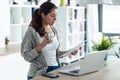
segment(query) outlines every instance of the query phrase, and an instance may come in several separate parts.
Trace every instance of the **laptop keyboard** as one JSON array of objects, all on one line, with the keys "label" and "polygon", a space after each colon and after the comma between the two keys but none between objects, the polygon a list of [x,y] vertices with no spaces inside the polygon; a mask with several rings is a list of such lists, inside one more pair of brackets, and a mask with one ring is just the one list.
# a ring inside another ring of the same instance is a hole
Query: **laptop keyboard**
[{"label": "laptop keyboard", "polygon": [[74,73],[78,73],[80,71],[78,70],[72,70],[74,71],[70,71],[68,72]]}]

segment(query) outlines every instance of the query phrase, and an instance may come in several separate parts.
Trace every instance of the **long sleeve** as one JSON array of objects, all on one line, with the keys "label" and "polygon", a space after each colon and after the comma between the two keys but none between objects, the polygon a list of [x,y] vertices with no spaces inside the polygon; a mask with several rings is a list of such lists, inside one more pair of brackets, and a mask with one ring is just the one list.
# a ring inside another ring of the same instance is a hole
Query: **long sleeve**
[{"label": "long sleeve", "polygon": [[30,62],[34,59],[39,55],[41,55],[37,53],[35,49],[36,45],[34,39],[34,37],[33,37],[35,33],[35,31],[30,28],[29,27],[23,39],[21,46],[21,54],[24,58],[25,60]]}]

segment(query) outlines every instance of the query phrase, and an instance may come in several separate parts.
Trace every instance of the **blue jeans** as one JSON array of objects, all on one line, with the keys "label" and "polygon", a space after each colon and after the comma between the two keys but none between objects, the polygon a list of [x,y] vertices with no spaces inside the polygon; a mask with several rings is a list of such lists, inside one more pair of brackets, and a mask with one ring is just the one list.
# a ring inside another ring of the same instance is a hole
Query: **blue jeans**
[{"label": "blue jeans", "polygon": [[29,75],[27,80],[32,80],[33,77],[29,77]]},{"label": "blue jeans", "polygon": [[[60,66],[48,66],[48,68],[46,72],[46,73],[54,70],[60,68]],[[28,80],[32,80],[33,77],[29,77],[28,75]]]},{"label": "blue jeans", "polygon": [[54,70],[60,68],[60,66],[48,66],[48,68],[46,72],[49,72]]}]

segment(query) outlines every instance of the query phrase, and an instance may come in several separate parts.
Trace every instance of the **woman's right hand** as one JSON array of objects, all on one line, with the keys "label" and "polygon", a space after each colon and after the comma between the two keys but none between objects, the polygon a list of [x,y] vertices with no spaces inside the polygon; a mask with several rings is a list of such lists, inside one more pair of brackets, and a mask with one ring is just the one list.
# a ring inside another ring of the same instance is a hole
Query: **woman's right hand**
[{"label": "woman's right hand", "polygon": [[40,45],[42,46],[43,49],[48,43],[48,41],[47,37],[44,37],[44,38]]},{"label": "woman's right hand", "polygon": [[48,43],[48,39],[45,37],[44,37],[42,42],[36,47],[36,51],[39,52],[43,49],[41,48],[44,48]]}]

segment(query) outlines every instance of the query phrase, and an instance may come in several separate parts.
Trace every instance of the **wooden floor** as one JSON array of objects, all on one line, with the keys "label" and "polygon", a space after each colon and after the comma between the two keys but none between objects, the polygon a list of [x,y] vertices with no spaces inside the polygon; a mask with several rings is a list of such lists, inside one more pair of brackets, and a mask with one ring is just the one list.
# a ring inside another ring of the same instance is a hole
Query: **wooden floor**
[{"label": "wooden floor", "polygon": [[0,48],[0,56],[3,56],[11,54],[18,53],[20,52],[20,44],[8,44],[10,45],[5,45],[5,48]]}]

